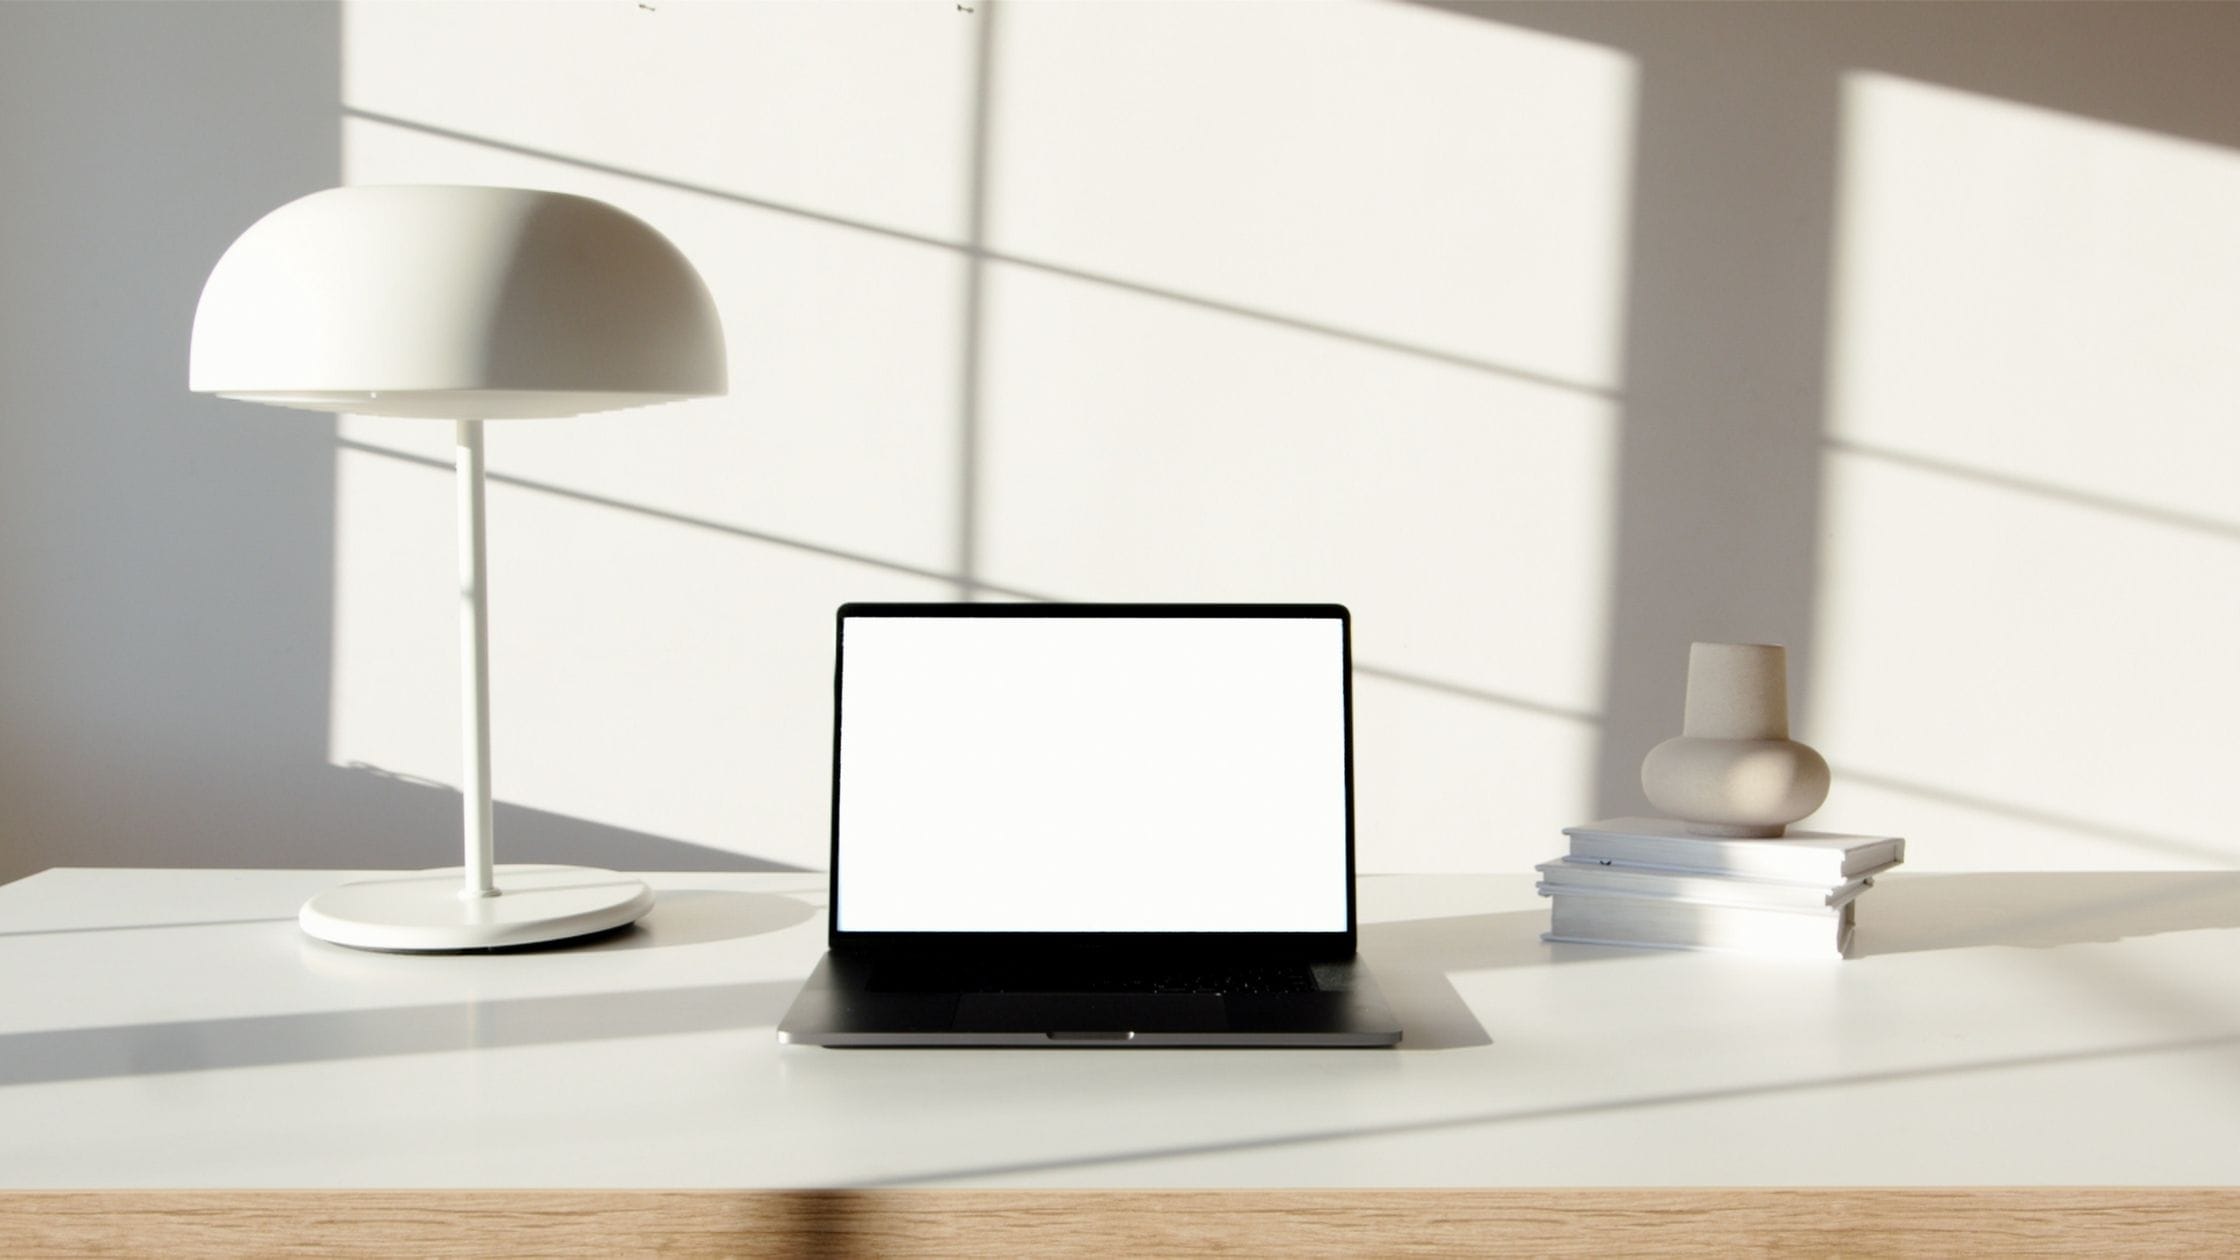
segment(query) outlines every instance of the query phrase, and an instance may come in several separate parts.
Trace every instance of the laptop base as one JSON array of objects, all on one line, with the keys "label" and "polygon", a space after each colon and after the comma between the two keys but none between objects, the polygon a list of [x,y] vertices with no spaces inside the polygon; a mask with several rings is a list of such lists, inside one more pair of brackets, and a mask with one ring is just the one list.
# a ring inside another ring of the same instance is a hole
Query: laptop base
[{"label": "laptop base", "polygon": [[896,990],[879,986],[877,961],[827,953],[777,1028],[781,1043],[838,1047],[1021,1047],[1044,1048],[1273,1047],[1375,1048],[1397,1045],[1401,1031],[1375,982],[1358,960],[1302,964],[1314,977],[1311,992],[1264,994],[1061,992],[1037,993]]}]

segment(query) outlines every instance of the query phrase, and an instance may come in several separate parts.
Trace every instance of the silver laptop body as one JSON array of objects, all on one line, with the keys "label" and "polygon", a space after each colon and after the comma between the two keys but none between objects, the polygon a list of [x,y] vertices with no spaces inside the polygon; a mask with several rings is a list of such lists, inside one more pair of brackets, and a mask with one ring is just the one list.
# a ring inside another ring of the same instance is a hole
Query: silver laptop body
[{"label": "silver laptop body", "polygon": [[845,604],[837,619],[829,950],[778,1027],[781,1042],[830,1046],[1392,1046],[1401,1030],[1355,954],[1349,614],[1339,605],[1024,604]]}]

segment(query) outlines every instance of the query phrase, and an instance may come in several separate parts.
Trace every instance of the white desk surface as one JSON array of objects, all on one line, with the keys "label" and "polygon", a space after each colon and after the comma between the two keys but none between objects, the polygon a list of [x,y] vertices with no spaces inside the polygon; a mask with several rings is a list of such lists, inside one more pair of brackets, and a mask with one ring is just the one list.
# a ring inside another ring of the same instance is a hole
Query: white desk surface
[{"label": "white desk surface", "polygon": [[823,947],[822,874],[655,874],[659,905],[635,932],[583,948],[508,955],[411,957],[354,952],[305,938],[292,919],[303,898],[343,877],[337,872],[55,869],[0,888],[0,1187],[1095,1187],[2240,1185],[2240,873],[1891,875],[1860,905],[1859,957],[1839,964],[1549,945],[1530,876],[1367,876],[1360,882],[1363,950],[1408,1032],[1390,1051],[839,1051],[777,1045],[772,1028]]}]

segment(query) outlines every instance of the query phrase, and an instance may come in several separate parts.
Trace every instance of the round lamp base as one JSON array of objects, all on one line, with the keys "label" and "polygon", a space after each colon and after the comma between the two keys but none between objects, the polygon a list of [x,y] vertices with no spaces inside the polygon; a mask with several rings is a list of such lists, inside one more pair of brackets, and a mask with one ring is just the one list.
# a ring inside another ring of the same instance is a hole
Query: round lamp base
[{"label": "round lamp base", "polygon": [[478,950],[565,940],[617,928],[636,921],[654,905],[653,893],[642,881],[596,868],[542,865],[500,865],[494,870],[499,896],[464,898],[465,871],[457,866],[344,884],[315,896],[300,909],[299,924],[307,934],[334,943],[364,949],[416,952]]}]

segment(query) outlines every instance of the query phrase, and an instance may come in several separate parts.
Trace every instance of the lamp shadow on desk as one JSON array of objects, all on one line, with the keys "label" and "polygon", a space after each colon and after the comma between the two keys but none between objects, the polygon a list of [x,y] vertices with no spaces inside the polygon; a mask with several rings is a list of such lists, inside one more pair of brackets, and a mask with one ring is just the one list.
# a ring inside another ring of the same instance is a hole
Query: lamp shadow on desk
[{"label": "lamp shadow on desk", "polygon": [[1518,911],[1367,923],[1360,927],[1361,952],[1403,1029],[1402,1051],[1450,1050],[1490,1045],[1493,1040],[1449,979],[1455,973],[1548,963],[1551,952],[1539,937],[1548,925],[1545,911]]},{"label": "lamp shadow on desk", "polygon": [[1903,874],[1882,879],[1860,904],[1857,953],[1859,957],[1979,947],[2051,948],[2197,930],[2240,928],[2240,871],[2186,872],[1999,872],[1948,874]]}]

